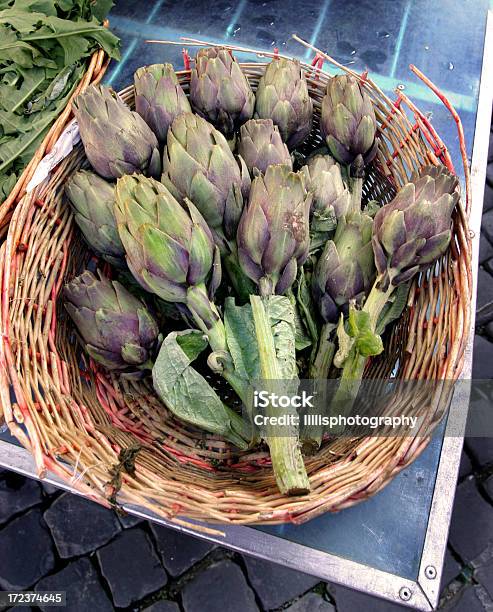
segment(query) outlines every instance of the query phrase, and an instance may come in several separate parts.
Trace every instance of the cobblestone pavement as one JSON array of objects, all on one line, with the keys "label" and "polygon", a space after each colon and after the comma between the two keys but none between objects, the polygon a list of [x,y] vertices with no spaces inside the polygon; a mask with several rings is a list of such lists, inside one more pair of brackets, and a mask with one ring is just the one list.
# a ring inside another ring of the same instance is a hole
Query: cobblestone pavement
[{"label": "cobblestone pavement", "polygon": [[[5,471],[0,471],[0,589],[63,590],[67,592],[70,612],[133,610],[153,612],[253,612],[272,610],[288,610],[292,612],[389,612],[404,608],[335,585],[327,585],[313,577],[217,547],[171,530],[129,517],[121,517],[86,500]],[[493,611],[493,440],[485,438],[466,439],[461,465],[442,583],[441,610]],[[490,150],[481,239],[477,332],[475,339],[474,378],[493,378],[493,155],[493,130],[490,134]]]}]

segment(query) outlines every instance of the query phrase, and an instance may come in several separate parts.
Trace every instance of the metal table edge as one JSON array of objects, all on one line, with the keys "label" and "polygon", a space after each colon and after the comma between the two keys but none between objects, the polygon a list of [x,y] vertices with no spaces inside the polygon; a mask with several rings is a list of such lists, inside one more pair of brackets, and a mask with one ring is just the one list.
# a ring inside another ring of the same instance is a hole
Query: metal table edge
[{"label": "metal table edge", "polygon": [[[464,396],[454,399],[451,406],[440,458],[417,582],[430,602],[433,610],[437,607],[440,593],[440,583],[456,487],[451,487],[449,483],[457,481],[461,454],[464,438],[448,435],[451,431],[464,431],[468,411],[464,409]],[[471,167],[471,190],[472,206],[469,218],[470,231],[476,239],[472,241],[473,294],[471,304],[471,321],[464,365],[460,378],[464,380],[470,380],[472,376],[472,367],[479,254],[479,242],[486,175],[486,161],[488,153],[491,111],[493,99],[493,10],[488,10],[483,56]]]},{"label": "metal table edge", "polygon": [[[457,481],[463,438],[447,436],[447,433],[466,421],[468,411],[464,409],[464,396],[452,401],[440,457],[418,577],[415,581],[331,554],[320,551],[262,532],[253,537],[256,532],[250,527],[238,525],[218,525],[219,535],[206,534],[162,518],[148,511],[135,506],[123,506],[128,513],[199,538],[207,540],[248,555],[275,562],[287,567],[318,577],[322,580],[350,588],[425,612],[434,611],[438,602],[443,560],[446,548],[449,524],[456,489],[449,484]],[[471,323],[464,364],[461,378],[465,380],[471,377],[477,278],[478,274],[479,238],[482,210],[482,206],[476,204],[483,200],[489,137],[490,110],[493,98],[493,10],[488,11],[471,170],[472,200],[473,204],[469,220],[471,230],[474,234],[472,258],[473,272],[473,291]],[[0,466],[37,480],[35,464],[31,454],[25,449],[0,440]],[[75,494],[81,493],[70,485],[49,472],[43,481]]]}]

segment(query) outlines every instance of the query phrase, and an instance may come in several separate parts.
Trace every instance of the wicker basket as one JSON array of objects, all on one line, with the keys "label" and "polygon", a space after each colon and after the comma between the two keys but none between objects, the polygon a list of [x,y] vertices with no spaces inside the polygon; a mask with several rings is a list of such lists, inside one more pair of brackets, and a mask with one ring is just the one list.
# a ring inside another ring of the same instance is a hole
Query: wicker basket
[{"label": "wicker basket", "polygon": [[50,128],[31,160],[22,173],[6,200],[0,203],[0,242],[5,237],[14,207],[26,193],[26,188],[40,162],[47,153],[49,153],[70,120],[72,115],[72,100],[80,93],[86,89],[88,85],[98,83],[104,75],[110,61],[103,49],[96,50],[88,61],[86,70],[82,78],[68,101],[64,110]]},{"label": "wicker basket", "polygon": [[[149,381],[118,380],[92,364],[81,372],[81,353],[59,298],[61,286],[78,272],[88,255],[73,222],[71,211],[62,195],[65,179],[86,161],[81,146],[61,163],[48,181],[20,201],[12,217],[7,238],[0,251],[1,301],[0,395],[6,421],[12,433],[33,453],[40,478],[50,469],[83,494],[106,505],[137,504],[178,523],[186,517],[218,523],[301,523],[323,513],[348,507],[373,495],[419,455],[429,442],[429,436],[341,439],[325,443],[316,455],[305,458],[312,491],[304,497],[283,497],[277,490],[267,450],[262,447],[241,453],[222,440],[176,421],[155,395]],[[460,374],[469,327],[471,288],[471,249],[466,210],[461,203],[454,215],[454,241],[431,275],[421,275],[412,286],[407,309],[387,339],[386,360],[374,360],[368,373],[389,374],[398,362],[398,376],[416,379],[456,379]],[[380,151],[363,189],[366,195],[386,202],[414,170],[428,163],[452,165],[447,151],[424,115],[400,91],[396,103],[387,98],[366,75],[358,75],[374,103],[380,134]],[[303,65],[317,116],[328,76],[309,65]],[[254,89],[266,65],[262,63],[241,64]],[[310,143],[314,146],[321,142],[316,119]],[[133,104],[133,86],[120,93],[129,104]],[[187,92],[190,70],[177,74]],[[313,65],[320,66],[321,58],[337,63],[319,52]],[[9,383],[14,388],[16,403],[10,402]]]}]

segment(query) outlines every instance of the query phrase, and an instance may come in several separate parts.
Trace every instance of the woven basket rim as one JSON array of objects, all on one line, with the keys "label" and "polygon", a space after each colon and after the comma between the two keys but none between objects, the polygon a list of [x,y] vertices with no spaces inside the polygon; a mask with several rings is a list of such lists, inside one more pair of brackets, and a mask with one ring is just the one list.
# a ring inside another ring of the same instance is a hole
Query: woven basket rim
[{"label": "woven basket rim", "polygon": [[[103,417],[95,406],[113,396],[111,385],[101,381],[97,372],[91,374],[101,387],[92,392],[91,407],[79,405],[72,392],[65,400],[71,429],[63,424],[56,426],[66,437],[60,446],[71,446],[69,454],[56,452],[52,438],[48,443],[46,425],[53,426],[54,416],[34,399],[22,376],[29,372],[29,381],[40,369],[49,379],[50,391],[60,402],[64,386],[75,390],[81,383],[66,361],[68,353],[60,353],[55,344],[56,297],[60,290],[67,267],[69,242],[72,238],[71,217],[68,213],[59,218],[59,229],[53,230],[57,223],[48,220],[50,209],[57,212],[57,194],[66,176],[78,166],[74,154],[63,162],[48,182],[22,198],[13,215],[6,241],[0,252],[0,269],[2,280],[2,302],[0,360],[0,390],[6,421],[13,435],[33,453],[40,477],[49,469],[68,481],[76,471],[80,474],[73,484],[85,495],[107,505],[113,503],[116,492],[110,477],[112,469],[118,465],[120,450],[131,447],[136,438],[127,432],[112,432],[110,438]],[[429,438],[419,436],[413,439],[375,438],[359,440],[340,460],[317,467],[318,456],[307,461],[310,478],[317,490],[302,498],[284,498],[272,489],[256,488],[254,478],[245,473],[236,488],[230,484],[220,492],[223,473],[207,472],[191,463],[180,486],[170,466],[167,477],[161,479],[165,493],[160,496],[153,481],[152,461],[163,461],[161,454],[147,460],[147,448],[135,457],[135,475],[124,474],[118,496],[118,501],[141,505],[170,520],[183,523],[179,516],[204,519],[210,522],[257,524],[262,523],[303,522],[326,511],[340,510],[376,493],[398,472],[411,463],[427,445]],[[393,103],[369,78],[364,78],[363,85],[372,95],[380,126],[389,131],[399,122],[399,127],[378,154],[386,162],[380,166],[398,186],[411,146],[415,147],[424,162],[451,164],[447,151],[439,137],[431,147],[434,132],[423,133],[422,113],[400,93],[399,103]],[[460,375],[469,328],[471,293],[471,243],[465,210],[460,202],[454,217],[454,242],[447,257],[446,272],[452,276],[458,287],[457,303],[450,306],[448,334],[453,337],[448,358],[436,373],[437,378],[454,379]],[[36,238],[30,230],[36,223],[46,231],[55,231],[56,239],[65,249],[51,283],[51,290],[43,294],[45,315],[38,315],[27,305],[25,314],[18,309],[18,300],[23,298],[20,274],[36,270],[40,263],[32,260]],[[46,363],[40,366],[21,345],[15,345],[15,336],[31,319],[44,326],[46,338],[53,331],[52,342],[44,349],[46,362],[57,365],[49,375]],[[106,479],[79,454],[72,451],[84,441],[94,447],[93,460],[105,460]],[[301,63],[307,73],[312,97],[320,96],[325,76],[310,65]],[[253,79],[264,69],[265,64],[242,63],[243,70]],[[409,300],[429,304],[416,287]],[[413,126],[402,110],[404,106],[415,116],[418,127]],[[418,329],[418,315],[411,313],[408,324]],[[10,403],[9,384],[16,392],[17,406]],[[132,85],[119,92],[124,98],[132,95]],[[191,71],[176,71],[179,78],[186,81]],[[179,456],[173,456],[177,463],[176,474],[183,476]],[[393,143],[398,154],[393,158],[390,147]],[[337,443],[330,451],[337,454]],[[211,485],[217,479],[218,489]],[[18,426],[24,422],[25,431]]]}]

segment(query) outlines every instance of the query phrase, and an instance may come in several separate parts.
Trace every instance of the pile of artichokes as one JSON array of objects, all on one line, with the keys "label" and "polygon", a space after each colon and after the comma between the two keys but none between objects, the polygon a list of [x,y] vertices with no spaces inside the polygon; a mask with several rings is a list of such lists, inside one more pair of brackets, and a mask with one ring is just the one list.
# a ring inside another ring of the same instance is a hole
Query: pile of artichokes
[{"label": "pile of artichokes", "polygon": [[[65,307],[90,358],[117,376],[151,377],[157,394],[175,418],[226,439],[242,451],[263,442],[268,447],[277,484],[282,494],[305,494],[311,489],[301,449],[317,449],[323,439],[324,429],[305,431],[293,421],[276,430],[268,426],[260,432],[252,423],[252,390],[262,381],[267,388],[280,380],[285,389],[296,391],[299,378],[341,378],[336,400],[350,406],[368,359],[382,351],[382,315],[402,288],[444,254],[451,240],[451,215],[459,197],[457,181],[444,167],[425,167],[400,189],[393,201],[378,209],[361,203],[365,170],[378,153],[378,130],[372,103],[361,83],[351,75],[330,77],[317,124],[313,124],[313,103],[302,67],[298,61],[276,57],[266,66],[255,93],[230,49],[211,47],[198,51],[190,76],[190,94],[186,96],[170,63],[141,67],[135,74],[135,111],[125,104],[116,93],[104,86],[91,86],[75,100],[73,108],[91,170],[80,170],[68,179],[65,192],[82,235],[100,264],[97,273],[87,270],[65,286]],[[230,392],[219,396],[203,369],[225,380]],[[311,133],[318,129],[326,145],[310,153]],[[265,413],[275,417],[279,409],[269,404]]]}]

